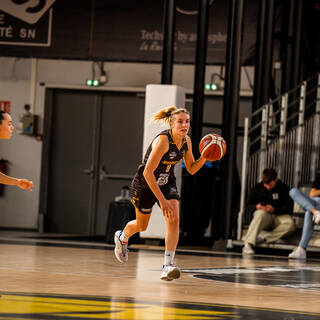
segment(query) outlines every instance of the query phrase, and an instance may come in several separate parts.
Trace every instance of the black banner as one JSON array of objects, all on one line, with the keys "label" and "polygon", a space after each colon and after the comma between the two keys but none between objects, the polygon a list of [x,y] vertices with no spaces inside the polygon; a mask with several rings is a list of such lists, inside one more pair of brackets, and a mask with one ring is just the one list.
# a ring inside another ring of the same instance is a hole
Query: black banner
[{"label": "black banner", "polygon": [[39,1],[37,5],[31,6],[30,1],[16,0],[1,0],[0,5],[0,45],[27,46],[51,46],[52,12],[51,7],[56,0],[45,0]]},{"label": "black banner", "polygon": [[[32,0],[0,0],[0,48],[2,56],[20,56],[27,57],[77,59],[90,59],[108,61],[151,62],[160,63],[162,58],[162,25],[164,0],[158,0],[97,0],[93,1],[85,0],[41,0],[37,2]],[[192,0],[177,0],[176,20],[175,63],[194,63],[197,34],[197,16],[198,1]],[[207,60],[207,64],[224,64],[227,38],[228,14],[228,0],[210,0],[210,7]],[[256,0],[246,0],[243,36],[243,62],[251,61],[256,41],[256,30],[258,11]]]}]

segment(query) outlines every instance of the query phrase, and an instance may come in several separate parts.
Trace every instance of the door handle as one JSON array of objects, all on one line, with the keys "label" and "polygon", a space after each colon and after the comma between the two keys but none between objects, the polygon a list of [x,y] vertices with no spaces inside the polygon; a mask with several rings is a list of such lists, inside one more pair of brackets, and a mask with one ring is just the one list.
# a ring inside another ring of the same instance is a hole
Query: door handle
[{"label": "door handle", "polygon": [[84,174],[88,175],[92,178],[94,174],[94,168],[92,167],[88,169],[84,169],[83,172]]},{"label": "door handle", "polygon": [[106,178],[108,178],[108,172],[105,170],[103,165],[100,167],[99,176],[100,181],[102,181]]},{"label": "door handle", "polygon": [[110,179],[119,180],[132,180],[134,177],[134,175],[130,175],[116,174],[108,174],[106,178]]},{"label": "door handle", "polygon": [[116,174],[110,174],[105,170],[103,164],[100,168],[99,177],[100,177],[100,181],[105,180],[103,179],[107,179],[124,180],[133,179],[134,175],[130,175]]}]

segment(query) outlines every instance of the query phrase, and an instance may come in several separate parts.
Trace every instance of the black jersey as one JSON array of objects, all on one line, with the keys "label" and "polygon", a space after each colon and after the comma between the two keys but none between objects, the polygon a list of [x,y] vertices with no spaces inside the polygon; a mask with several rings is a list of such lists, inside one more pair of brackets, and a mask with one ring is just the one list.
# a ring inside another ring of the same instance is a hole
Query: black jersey
[{"label": "black jersey", "polygon": [[159,133],[154,139],[149,146],[147,150],[143,161],[141,165],[139,165],[138,169],[132,184],[135,187],[145,188],[149,186],[148,185],[143,175],[144,169],[149,157],[152,150],[152,143],[157,137],[161,135],[165,135],[168,137],[169,145],[169,150],[163,156],[158,166],[154,172],[157,183],[160,187],[166,185],[170,180],[175,179],[174,172],[174,167],[183,157],[188,148],[187,142],[186,138],[183,139],[183,143],[179,150],[177,146],[173,141],[171,129],[169,130],[165,130]]}]

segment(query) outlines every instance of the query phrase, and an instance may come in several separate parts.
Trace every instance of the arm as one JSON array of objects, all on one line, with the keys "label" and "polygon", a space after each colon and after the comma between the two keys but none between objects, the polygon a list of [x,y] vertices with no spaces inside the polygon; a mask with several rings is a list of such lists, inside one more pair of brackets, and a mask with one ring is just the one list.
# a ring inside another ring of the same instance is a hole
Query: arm
[{"label": "arm", "polygon": [[144,170],[143,175],[151,190],[154,194],[158,200],[164,215],[170,216],[173,212],[173,208],[171,208],[170,202],[165,198],[158,185],[155,177],[154,172],[158,166],[160,162],[162,157],[169,149],[169,143],[167,137],[163,135],[161,135],[156,138],[152,144],[152,150],[149,157]]},{"label": "arm", "polygon": [[27,190],[31,191],[33,186],[33,182],[26,179],[19,179],[11,177],[8,176],[0,172],[0,183],[3,184],[10,185],[14,185],[19,187],[23,189],[27,189]]},{"label": "arm", "polygon": [[190,137],[187,136],[186,138],[187,138],[188,149],[184,156],[184,160],[188,173],[192,175],[196,173],[205,163],[207,161],[204,157],[200,156],[199,159],[195,160],[192,151],[192,146],[191,142]]},{"label": "arm", "polygon": [[310,191],[309,195],[311,198],[314,197],[320,197],[320,189],[318,189],[312,188]]},{"label": "arm", "polygon": [[315,180],[314,181],[311,186],[311,191],[310,189],[309,195],[311,198],[314,197],[319,197],[320,195],[320,173],[319,170],[316,174]]}]

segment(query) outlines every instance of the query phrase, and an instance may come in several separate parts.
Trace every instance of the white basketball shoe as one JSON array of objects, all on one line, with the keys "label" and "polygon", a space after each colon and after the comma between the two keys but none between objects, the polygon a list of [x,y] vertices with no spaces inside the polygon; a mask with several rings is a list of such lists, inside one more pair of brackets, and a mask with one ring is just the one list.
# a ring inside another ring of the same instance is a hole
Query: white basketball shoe
[{"label": "white basketball shoe", "polygon": [[303,248],[299,246],[300,247],[298,247],[292,252],[288,255],[288,258],[292,259],[305,260],[306,260],[306,250]]},{"label": "white basketball shoe", "polygon": [[161,274],[160,279],[166,281],[172,281],[172,280],[180,278],[181,273],[180,269],[176,266],[172,265],[163,265],[162,269],[162,273]]},{"label": "white basketball shoe", "polygon": [[122,233],[122,231],[118,230],[120,231],[115,232],[114,238],[115,246],[114,252],[116,257],[119,262],[123,263],[128,261],[128,251],[127,247],[128,243],[125,243],[120,240],[120,237]]}]

